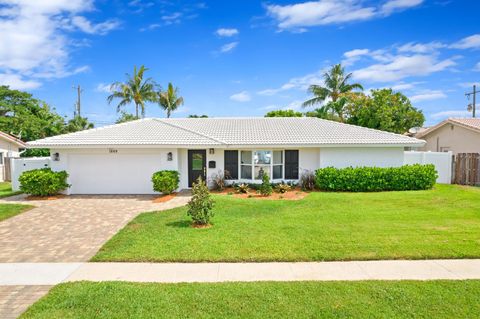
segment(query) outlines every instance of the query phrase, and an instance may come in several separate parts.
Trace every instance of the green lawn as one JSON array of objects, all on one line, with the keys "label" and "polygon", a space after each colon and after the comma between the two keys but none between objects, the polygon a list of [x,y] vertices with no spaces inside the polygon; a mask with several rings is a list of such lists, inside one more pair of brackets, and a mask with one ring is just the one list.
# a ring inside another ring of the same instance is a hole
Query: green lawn
[{"label": "green lawn", "polygon": [[0,182],[0,198],[6,197],[18,194],[22,193],[19,191],[12,191],[10,182]]},{"label": "green lawn", "polygon": [[28,309],[20,318],[188,318],[428,318],[480,318],[480,281],[467,281],[373,281],[351,282],[276,282],[193,284],[170,284],[110,282],[99,283],[85,282],[62,284],[53,288],[48,295]]},{"label": "green lawn", "polygon": [[185,207],[162,212],[141,214],[105,244],[92,261],[155,261],[160,262],[173,261],[190,262],[213,261],[308,261],[335,260],[406,259],[441,258],[469,258],[480,257],[480,189],[471,187],[437,185],[434,190],[427,191],[373,193],[312,193],[301,201],[271,201],[251,199],[238,199],[227,196],[216,195],[214,226],[208,229],[195,229],[190,226]]},{"label": "green lawn", "polygon": [[28,205],[12,204],[0,204],[0,222],[4,220],[14,216],[32,208],[33,206]]}]

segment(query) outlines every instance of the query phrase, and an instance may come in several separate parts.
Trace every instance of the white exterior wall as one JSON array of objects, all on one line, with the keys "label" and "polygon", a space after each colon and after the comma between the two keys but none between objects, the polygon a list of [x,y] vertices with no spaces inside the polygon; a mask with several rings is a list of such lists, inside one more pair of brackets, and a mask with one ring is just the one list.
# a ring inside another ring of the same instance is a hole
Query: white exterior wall
[{"label": "white exterior wall", "polygon": [[[0,139],[0,157],[1,155],[2,159],[0,162],[0,182],[5,180],[4,179],[4,169],[5,169],[4,165],[5,157],[19,157],[19,149],[18,145],[2,139]],[[13,181],[13,176],[12,179]]]},{"label": "white exterior wall", "polygon": [[404,153],[404,164],[433,164],[438,174],[437,183],[451,184],[452,178],[452,160],[453,152],[423,152],[409,151]]},{"label": "white exterior wall", "polygon": [[23,172],[35,169],[44,168],[49,167],[51,162],[49,157],[35,157],[31,158],[17,158],[12,160],[11,170],[12,172],[12,191],[19,191],[19,184],[18,179]]},{"label": "white exterior wall", "polygon": [[337,168],[370,166],[371,167],[398,167],[403,165],[404,157],[404,151],[403,147],[389,148],[385,147],[331,147],[329,148],[322,148],[320,151],[320,168],[332,166]]},{"label": "white exterior wall", "polygon": [[299,149],[299,174],[301,175],[303,170],[304,171],[311,171],[313,172],[320,167],[320,149],[318,148],[302,148],[304,149]]}]

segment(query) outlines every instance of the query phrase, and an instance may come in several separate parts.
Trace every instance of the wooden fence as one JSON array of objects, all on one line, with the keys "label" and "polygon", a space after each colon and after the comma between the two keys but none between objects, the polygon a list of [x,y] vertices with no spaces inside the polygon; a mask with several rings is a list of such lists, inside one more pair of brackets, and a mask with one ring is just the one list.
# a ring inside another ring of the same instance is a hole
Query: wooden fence
[{"label": "wooden fence", "polygon": [[480,153],[458,153],[455,158],[454,173],[454,183],[464,185],[480,185]]}]

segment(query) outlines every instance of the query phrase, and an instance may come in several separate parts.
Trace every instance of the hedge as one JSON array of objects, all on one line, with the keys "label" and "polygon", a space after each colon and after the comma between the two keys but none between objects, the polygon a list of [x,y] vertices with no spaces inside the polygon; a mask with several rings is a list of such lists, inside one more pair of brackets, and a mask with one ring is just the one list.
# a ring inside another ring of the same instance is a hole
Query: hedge
[{"label": "hedge", "polygon": [[43,168],[41,169],[37,169],[26,171],[21,174],[19,178],[20,186],[20,190],[27,194],[38,196],[45,196],[54,195],[68,188],[71,185],[68,185],[67,180],[68,175],[66,171],[60,171],[56,172],[51,170],[51,168]]},{"label": "hedge", "polygon": [[392,191],[415,190],[420,190],[431,189],[435,183],[438,176],[434,165],[430,164],[425,165],[416,164],[412,165],[406,165],[399,167],[382,168],[376,167],[351,167],[340,169],[332,167],[323,168],[316,171],[315,177],[316,187],[321,190],[330,191],[365,192]]},{"label": "hedge", "polygon": [[170,194],[174,192],[179,186],[179,172],[172,170],[165,170],[156,172],[152,175],[153,190],[165,194]]}]

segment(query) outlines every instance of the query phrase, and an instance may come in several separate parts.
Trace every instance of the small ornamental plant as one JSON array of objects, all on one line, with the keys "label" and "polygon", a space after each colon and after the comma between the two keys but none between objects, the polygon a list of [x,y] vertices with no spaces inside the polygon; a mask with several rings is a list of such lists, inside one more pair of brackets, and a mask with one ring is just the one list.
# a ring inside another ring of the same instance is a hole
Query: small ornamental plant
[{"label": "small ornamental plant", "polygon": [[71,186],[67,183],[68,173],[65,171],[52,171],[51,168],[44,168],[42,169],[37,169],[26,171],[21,174],[19,178],[20,186],[20,190],[25,193],[30,195],[37,196],[49,196],[58,194],[66,189]]},{"label": "small ornamental plant", "polygon": [[179,172],[172,170],[165,170],[156,172],[152,175],[153,191],[160,192],[166,195],[171,194],[179,187]]},{"label": "small ornamental plant", "polygon": [[240,184],[235,187],[236,192],[240,194],[247,194],[249,191],[249,185],[244,183]]},{"label": "small ornamental plant", "polygon": [[289,185],[285,183],[280,183],[275,186],[275,191],[282,194],[287,192],[291,190],[292,187]]},{"label": "small ornamental plant", "polygon": [[192,218],[194,226],[199,227],[206,226],[210,225],[210,220],[214,215],[213,209],[214,201],[211,197],[209,190],[205,182],[200,177],[196,180],[198,181],[192,185],[192,196],[191,200],[187,203],[188,209],[187,214]]},{"label": "small ornamental plant", "polygon": [[262,183],[259,189],[260,194],[264,196],[269,196],[272,194],[273,190],[272,185],[271,185],[269,176],[267,174],[263,174],[262,179]]}]

